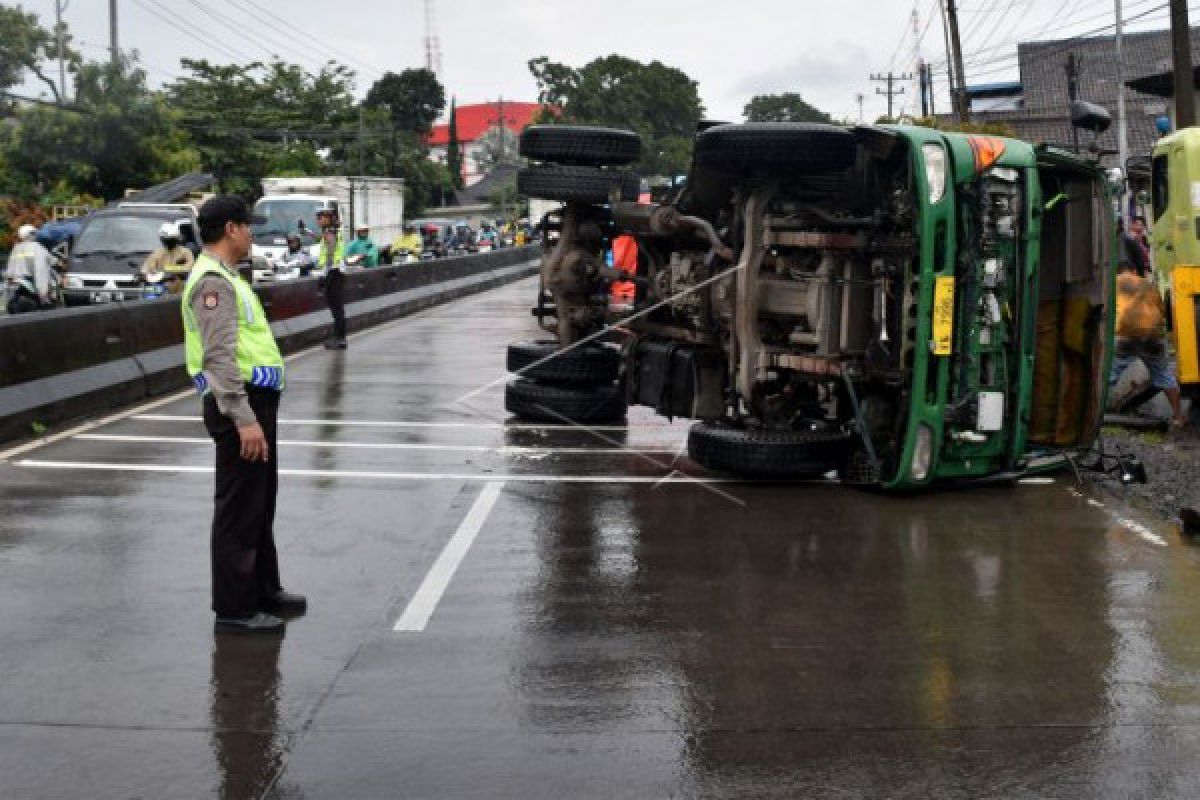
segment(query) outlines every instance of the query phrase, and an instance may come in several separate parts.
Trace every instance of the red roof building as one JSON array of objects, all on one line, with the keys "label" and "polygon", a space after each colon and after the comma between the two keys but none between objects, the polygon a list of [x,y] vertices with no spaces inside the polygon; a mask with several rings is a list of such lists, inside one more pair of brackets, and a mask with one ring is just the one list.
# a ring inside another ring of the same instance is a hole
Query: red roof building
[{"label": "red roof building", "polygon": [[[501,125],[517,136],[530,125],[543,107],[540,103],[498,101],[486,103],[458,106],[456,110],[456,117],[458,138],[463,155],[463,179],[466,186],[472,185],[485,177],[477,157],[483,149],[481,140],[487,132]],[[444,123],[434,126],[428,139],[430,158],[445,164],[449,137],[449,125]]]},{"label": "red roof building", "polygon": [[[456,110],[457,131],[460,144],[466,144],[478,140],[487,130],[500,124],[502,117],[504,126],[518,134],[531,123],[543,106],[537,103],[498,101],[487,103],[458,106]],[[429,139],[429,144],[433,147],[446,147],[449,141],[448,124],[438,124],[433,127]]]}]

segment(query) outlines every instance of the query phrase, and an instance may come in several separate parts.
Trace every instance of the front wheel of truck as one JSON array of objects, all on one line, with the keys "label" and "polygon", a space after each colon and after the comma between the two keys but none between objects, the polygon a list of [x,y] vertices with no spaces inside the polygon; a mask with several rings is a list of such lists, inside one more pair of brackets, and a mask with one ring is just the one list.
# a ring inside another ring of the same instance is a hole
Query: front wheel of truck
[{"label": "front wheel of truck", "polygon": [[844,432],[819,430],[801,431],[739,428],[723,423],[699,422],[690,429],[688,440],[688,453],[692,460],[711,470],[756,478],[773,479],[816,477],[839,468],[848,455],[852,438]]}]

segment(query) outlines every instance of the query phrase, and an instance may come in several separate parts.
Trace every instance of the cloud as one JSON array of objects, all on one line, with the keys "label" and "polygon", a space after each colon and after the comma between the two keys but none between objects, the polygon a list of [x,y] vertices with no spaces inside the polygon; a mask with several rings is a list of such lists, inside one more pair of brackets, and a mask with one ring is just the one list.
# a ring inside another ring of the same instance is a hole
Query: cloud
[{"label": "cloud", "polygon": [[739,109],[755,95],[791,92],[799,93],[806,101],[822,110],[837,115],[853,105],[855,93],[865,91],[869,66],[873,62],[871,51],[859,44],[840,41],[821,49],[813,49],[785,63],[746,75],[714,97],[717,105]]}]

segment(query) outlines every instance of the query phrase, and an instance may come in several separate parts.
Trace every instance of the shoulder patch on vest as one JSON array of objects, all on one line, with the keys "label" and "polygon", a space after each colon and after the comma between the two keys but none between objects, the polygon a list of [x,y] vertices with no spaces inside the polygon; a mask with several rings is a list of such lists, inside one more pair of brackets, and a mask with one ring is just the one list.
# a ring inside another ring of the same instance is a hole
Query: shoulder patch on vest
[{"label": "shoulder patch on vest", "polygon": [[218,292],[213,291],[203,293],[203,304],[205,308],[210,310],[218,308],[219,298]]}]

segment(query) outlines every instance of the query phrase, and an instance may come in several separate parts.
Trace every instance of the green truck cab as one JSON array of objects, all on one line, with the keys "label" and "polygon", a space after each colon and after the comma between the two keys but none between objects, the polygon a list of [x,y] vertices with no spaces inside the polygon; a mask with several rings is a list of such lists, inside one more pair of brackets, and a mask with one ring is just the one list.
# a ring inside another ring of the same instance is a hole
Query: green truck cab
[{"label": "green truck cab", "polygon": [[[661,205],[624,201],[618,130],[578,128],[523,140],[523,154],[543,162],[524,171],[518,181],[563,204],[557,241],[542,261],[542,295],[535,313],[556,336],[540,361],[528,358],[530,342],[510,348],[509,368],[522,376],[507,387],[506,406],[518,416],[588,423],[617,413],[608,396],[615,386],[625,399],[668,416],[698,418],[688,437],[691,460],[720,472],[767,478],[837,474],[843,481],[906,490],[941,481],[995,479],[1057,467],[1097,437],[1105,405],[1114,320],[1115,230],[1107,178],[1095,164],[1068,152],[1009,139],[903,126],[844,128],[796,123],[717,125],[699,132],[686,187]],[[605,304],[605,285],[620,276],[604,264],[605,249],[621,235],[637,241],[636,301],[616,315]],[[564,366],[600,361],[614,323],[622,333],[619,375],[591,372],[594,381],[563,382]]]}]

